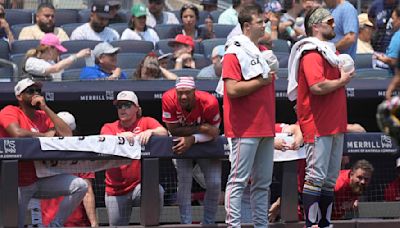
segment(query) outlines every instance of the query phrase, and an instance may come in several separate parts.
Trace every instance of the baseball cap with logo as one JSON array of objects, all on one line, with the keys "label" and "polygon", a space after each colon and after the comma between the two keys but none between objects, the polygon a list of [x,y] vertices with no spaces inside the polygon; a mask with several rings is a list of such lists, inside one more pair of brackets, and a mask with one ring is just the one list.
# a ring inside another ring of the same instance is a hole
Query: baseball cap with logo
[{"label": "baseball cap with logo", "polygon": [[118,99],[114,100],[114,104],[115,104],[119,101],[129,101],[133,102],[136,106],[139,106],[138,99],[136,95],[133,91],[122,91],[118,93],[117,98]]},{"label": "baseball cap with logo", "polygon": [[110,13],[111,6],[110,5],[106,0],[95,0],[91,8],[91,12],[95,13],[101,17],[110,19],[112,16]]},{"label": "baseball cap with logo", "polygon": [[147,13],[147,8],[144,4],[140,3],[136,4],[134,4],[131,9],[131,12],[132,16],[137,17],[145,16]]},{"label": "baseball cap with logo", "polygon": [[282,6],[279,1],[273,0],[274,1],[270,1],[264,5],[264,12],[266,13],[270,12],[275,13],[285,13],[286,11]]},{"label": "baseball cap with logo", "polygon": [[218,56],[223,57],[225,52],[225,46],[223,45],[220,45],[216,46],[213,48],[211,56],[212,58]]},{"label": "baseball cap with logo", "polygon": [[119,51],[121,49],[118,47],[114,47],[110,44],[106,42],[102,42],[102,43],[97,44],[93,50],[92,53],[96,58],[100,57],[100,55],[105,54],[113,54]]},{"label": "baseball cap with logo", "polygon": [[62,111],[62,112],[57,113],[57,116],[61,118],[71,129],[73,132],[76,128],[76,125],[75,118],[72,114],[66,111]]},{"label": "baseball cap with logo", "polygon": [[19,81],[14,88],[15,95],[17,96],[21,94],[24,90],[33,85],[35,85],[41,88],[42,88],[42,83],[41,83],[37,81],[33,81],[33,80],[29,78],[26,78]]},{"label": "baseball cap with logo", "polygon": [[202,0],[200,4],[203,5],[218,5],[218,0]]},{"label": "baseball cap with logo", "polygon": [[368,15],[367,13],[363,13],[359,15],[358,14],[359,25],[360,27],[365,25],[368,26],[373,27],[373,23],[368,19]]},{"label": "baseball cap with logo", "polygon": [[178,34],[173,41],[169,41],[168,44],[169,46],[173,46],[178,43],[179,44],[184,44],[190,46],[194,49],[195,45],[193,40],[191,36],[184,35],[182,34]]},{"label": "baseball cap with logo", "polygon": [[40,40],[40,44],[45,45],[52,46],[50,47],[55,47],[58,51],[62,52],[66,52],[68,50],[63,46],[62,46],[60,41],[58,37],[55,34],[51,33],[46,33],[42,39]]}]

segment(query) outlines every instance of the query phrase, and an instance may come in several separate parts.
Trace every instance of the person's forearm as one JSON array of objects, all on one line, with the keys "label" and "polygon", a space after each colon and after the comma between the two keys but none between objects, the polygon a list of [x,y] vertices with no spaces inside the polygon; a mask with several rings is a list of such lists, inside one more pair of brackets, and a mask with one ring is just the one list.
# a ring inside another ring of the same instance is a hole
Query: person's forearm
[{"label": "person's forearm", "polygon": [[196,133],[199,133],[199,127],[197,126],[186,126],[184,127],[177,127],[173,129],[169,129],[170,132],[172,136],[190,136]]},{"label": "person's forearm", "polygon": [[46,105],[42,107],[41,108],[53,122],[58,136],[72,136],[72,131],[70,127],[59,117]]},{"label": "person's forearm", "polygon": [[342,51],[347,49],[352,45],[354,44],[356,38],[354,34],[348,33],[342,39],[338,41],[335,45],[337,49],[337,50]]},{"label": "person's forearm", "polygon": [[232,98],[237,98],[248,95],[256,91],[260,88],[266,84],[261,80],[267,80],[265,79],[264,79],[260,76],[257,77],[250,80],[243,81],[239,81],[231,80],[232,79],[225,80],[226,89],[227,91],[227,95]]},{"label": "person's forearm", "polygon": [[397,61],[397,59],[396,58],[392,58],[388,56],[384,55],[383,55],[378,58],[378,59],[387,64],[391,66],[392,67],[396,65]]},{"label": "person's forearm", "polygon": [[389,85],[386,91],[386,99],[390,99],[394,90],[400,85],[400,73],[397,69],[397,74],[394,76]]},{"label": "person's forearm", "polygon": [[49,67],[45,70],[45,74],[48,75],[53,73],[57,73],[66,68],[72,64],[76,61],[77,61],[77,58],[75,54],[73,54],[66,58],[53,65]]},{"label": "person's forearm", "polygon": [[151,129],[152,133],[152,135],[161,136],[167,136],[168,134],[167,130],[163,127],[158,127],[154,129]]},{"label": "person's forearm", "polygon": [[9,41],[10,46],[13,41],[14,43],[14,37],[12,31],[11,32],[10,28],[6,28],[8,29],[5,29],[5,31],[7,35],[8,41],[9,39]]},{"label": "person's forearm", "polygon": [[343,81],[339,79],[333,80],[327,80],[327,79],[310,87],[310,90],[312,94],[317,95],[324,95],[329,93],[341,87],[345,86],[346,83]]},{"label": "person's forearm", "polygon": [[84,206],[86,214],[92,227],[94,227],[98,226],[98,223],[96,214],[95,203],[95,199],[94,192],[92,187],[91,180],[85,179],[85,180],[88,184],[89,185],[88,190],[82,202]]},{"label": "person's forearm", "polygon": [[175,80],[177,79],[177,75],[162,67],[160,67],[162,73],[165,78],[169,80]]}]

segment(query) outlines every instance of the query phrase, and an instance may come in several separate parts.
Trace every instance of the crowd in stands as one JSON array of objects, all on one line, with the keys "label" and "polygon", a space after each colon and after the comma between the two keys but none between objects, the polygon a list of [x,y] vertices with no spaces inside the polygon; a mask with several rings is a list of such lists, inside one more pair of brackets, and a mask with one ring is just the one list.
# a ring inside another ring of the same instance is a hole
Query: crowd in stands
[{"label": "crowd in stands", "polygon": [[[20,80],[15,87],[15,94],[19,106],[7,106],[0,111],[0,137],[38,137],[71,136],[76,124],[72,115],[63,113],[58,116],[47,105],[41,91],[43,85],[38,81],[97,80],[175,80],[175,87],[165,92],[162,98],[162,118],[165,128],[155,119],[143,116],[138,98],[133,91],[121,91],[114,102],[119,117],[114,123],[105,123],[98,134],[123,136],[132,141],[137,136],[142,145],[147,143],[152,135],[173,136],[175,144],[172,148],[175,154],[182,154],[194,144],[212,140],[220,135],[221,116],[217,99],[209,93],[197,89],[195,79],[220,79],[223,74],[222,58],[227,58],[232,75],[224,75],[231,81],[235,81],[234,75],[240,75],[239,63],[232,53],[226,54],[226,41],[244,32],[238,17],[240,11],[247,6],[254,4],[255,0],[232,0],[232,6],[223,11],[218,11],[218,0],[202,0],[203,11],[193,4],[185,4],[175,12],[165,11],[165,0],[148,0],[147,4],[135,3],[129,11],[122,11],[119,1],[95,0],[84,19],[57,24],[57,10],[51,3],[41,3],[34,13],[35,23],[22,27],[7,20],[8,11],[0,4],[0,42],[6,42],[8,59],[13,60],[17,56],[23,56],[16,62],[21,70],[20,75],[29,75],[26,79]],[[307,13],[320,6],[328,8],[333,17],[323,22],[332,27],[335,35],[330,44],[339,52],[349,54],[355,61],[356,71],[362,56],[367,56],[367,69],[382,69],[374,76],[381,77],[387,74],[394,74],[400,51],[400,6],[398,0],[375,0],[359,14],[351,1],[342,0],[270,0],[262,1],[264,34],[257,41],[263,48],[272,50],[281,66],[288,67],[290,48],[309,34],[304,23]],[[32,162],[20,162],[20,215],[24,214],[31,198],[59,197],[57,199],[41,201],[43,224],[53,226],[98,226],[94,213],[92,184],[93,174],[59,175],[46,179],[31,176],[36,171]],[[191,197],[193,163],[197,163],[204,174],[205,190],[203,224],[214,224],[221,191],[221,161],[216,159],[178,159],[175,163],[178,181],[177,198],[182,223],[192,224]],[[127,165],[107,170],[105,180],[105,201],[111,226],[129,225],[132,206],[139,206],[140,194],[141,168],[139,159]],[[374,169],[367,160],[359,160],[348,170],[341,170],[334,189],[335,200],[332,218],[337,219],[351,218],[372,178]],[[288,125],[275,125],[275,131],[271,130],[270,135],[280,131],[295,136],[291,144],[282,139],[275,140],[275,150],[299,150],[303,145],[303,137],[298,123]],[[400,158],[395,165],[399,176],[383,191],[385,201],[400,201]],[[250,200],[244,197],[241,202],[236,200],[233,204],[242,205],[242,222],[251,222]],[[272,223],[278,218],[281,197],[277,197],[268,212]],[[348,125],[347,130],[353,132],[366,132],[360,125]],[[303,163],[299,172],[299,186],[303,187],[305,167]],[[160,185],[160,209],[164,206],[164,188]],[[304,220],[301,203],[299,199],[299,218]],[[86,223],[77,223],[80,217],[86,213]],[[267,92],[274,94],[273,79]],[[233,98],[233,107],[238,109],[244,104],[235,103]],[[250,109],[243,108],[239,111],[245,116]],[[17,45],[21,45],[23,51],[16,53]],[[264,122],[259,119],[260,125],[253,127],[258,130]],[[249,176],[250,168],[241,174]],[[253,100],[245,105],[259,104]],[[230,184],[235,184],[232,175]],[[23,215],[18,223],[23,224]],[[265,62],[272,67],[268,58]],[[269,170],[260,166],[261,171]],[[43,188],[53,190],[43,192]],[[268,123],[268,129],[274,127]]]}]

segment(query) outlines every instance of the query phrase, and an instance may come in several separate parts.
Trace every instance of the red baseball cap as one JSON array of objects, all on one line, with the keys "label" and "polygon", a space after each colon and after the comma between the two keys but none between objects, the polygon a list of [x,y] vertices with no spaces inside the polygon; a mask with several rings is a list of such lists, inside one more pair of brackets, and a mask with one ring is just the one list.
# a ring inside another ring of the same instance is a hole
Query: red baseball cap
[{"label": "red baseball cap", "polygon": [[194,50],[195,46],[194,42],[191,36],[184,35],[182,34],[178,34],[175,38],[175,40],[171,41],[168,42],[169,47],[170,46],[174,46],[176,43],[188,45],[192,47]]}]

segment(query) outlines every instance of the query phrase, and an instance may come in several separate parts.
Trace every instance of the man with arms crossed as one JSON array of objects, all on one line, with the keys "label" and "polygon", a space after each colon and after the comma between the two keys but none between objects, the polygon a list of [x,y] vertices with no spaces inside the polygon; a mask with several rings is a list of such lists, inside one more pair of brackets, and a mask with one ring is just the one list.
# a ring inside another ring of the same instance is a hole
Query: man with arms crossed
[{"label": "man with arms crossed", "polygon": [[[175,88],[169,90],[163,94],[162,101],[162,118],[172,136],[177,136],[177,143],[172,149],[177,155],[185,153],[193,144],[212,140],[219,135],[219,125],[221,121],[218,102],[216,98],[207,92],[196,90],[193,77],[178,77]],[[204,174],[206,185],[206,193],[204,203],[204,214],[202,224],[214,224],[216,215],[221,184],[221,163],[219,159],[195,159]],[[192,159],[177,159],[176,164],[178,179],[178,187],[177,198],[180,210],[181,220],[182,224],[192,224],[191,196],[191,192],[193,168]]]},{"label": "man with arms crossed", "polygon": [[[241,200],[243,192],[251,176],[251,192],[250,201],[252,210],[254,227],[268,227],[268,211],[269,189],[272,179],[275,129],[275,105],[274,76],[264,59],[261,58],[261,50],[258,46],[258,39],[264,36],[265,27],[261,7],[252,3],[239,12],[239,22],[244,34],[231,37],[235,40],[231,46],[238,51],[231,53],[230,47],[226,50],[223,61],[222,76],[224,83],[224,94],[223,98],[224,112],[225,135],[232,139],[232,150],[230,156],[231,168],[226,189],[225,198],[226,220],[228,227],[240,227],[241,219]],[[258,57],[247,55],[245,49],[249,48],[253,47],[253,53],[258,52]]]},{"label": "man with arms crossed", "polygon": [[[345,72],[337,67],[330,64],[327,57],[316,50],[311,50],[304,53],[299,62],[298,74],[297,103],[297,116],[300,127],[302,131],[306,150],[306,170],[305,181],[303,191],[303,200],[306,224],[306,227],[330,227],[330,218],[334,196],[334,189],[341,165],[344,135],[347,125],[347,112],[345,86],[350,80],[354,71]],[[307,35],[317,39],[327,46],[332,45],[328,41],[335,37],[333,17],[328,10],[321,8],[316,8],[308,13],[305,18],[305,27]],[[332,55],[336,55],[339,53],[332,51]]]}]

